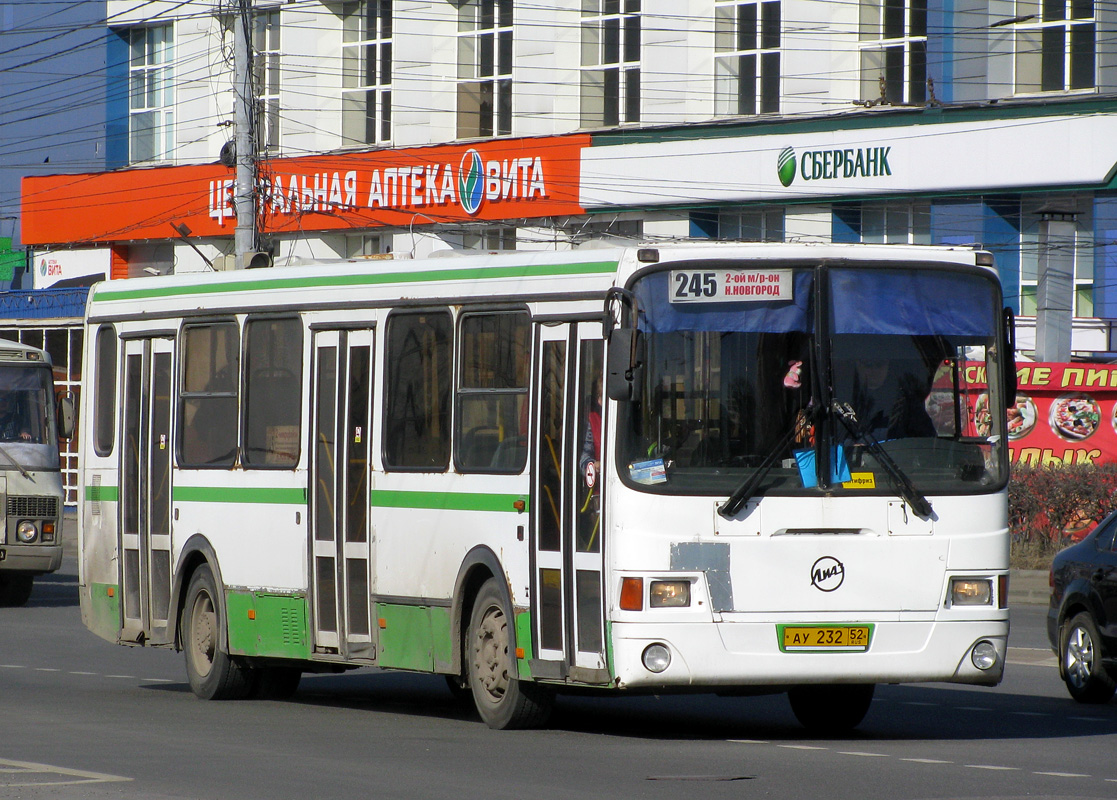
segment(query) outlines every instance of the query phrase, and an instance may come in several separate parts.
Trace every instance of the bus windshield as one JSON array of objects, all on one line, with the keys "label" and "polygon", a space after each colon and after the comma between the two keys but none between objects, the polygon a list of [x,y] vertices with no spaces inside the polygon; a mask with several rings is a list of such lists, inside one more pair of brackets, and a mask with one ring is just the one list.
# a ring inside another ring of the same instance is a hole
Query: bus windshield
[{"label": "bus windshield", "polygon": [[920,493],[974,493],[998,490],[1006,479],[1007,457],[999,340],[999,290],[992,275],[978,270],[911,264],[868,266],[797,264],[758,268],[738,262],[681,263],[640,277],[633,286],[646,347],[642,383],[633,402],[621,404],[618,445],[620,474],[637,489],[665,493],[721,494],[732,491],[757,470],[764,469],[760,493],[811,494],[819,491],[892,493],[897,468]]},{"label": "bus windshield", "polygon": [[20,468],[57,468],[59,463],[58,441],[55,425],[52,375],[50,369],[44,366],[25,367],[27,366],[0,365],[0,449],[0,470],[16,470]]}]

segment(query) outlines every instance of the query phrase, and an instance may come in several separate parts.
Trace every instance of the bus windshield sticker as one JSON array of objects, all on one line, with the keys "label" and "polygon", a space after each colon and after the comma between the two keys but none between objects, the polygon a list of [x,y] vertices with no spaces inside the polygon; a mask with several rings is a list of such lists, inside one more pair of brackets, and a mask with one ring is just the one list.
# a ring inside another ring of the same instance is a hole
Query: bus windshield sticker
[{"label": "bus windshield sticker", "polygon": [[647,461],[629,463],[630,476],[633,481],[644,484],[655,484],[667,482],[664,460],[660,458]]},{"label": "bus windshield sticker", "polygon": [[850,479],[842,483],[843,488],[850,489],[876,489],[875,478],[875,473],[871,472],[856,472],[851,474]]},{"label": "bus windshield sticker", "polygon": [[693,303],[787,301],[793,300],[792,270],[784,269],[754,269],[740,270],[712,269],[699,271],[679,270],[671,272],[670,293],[669,299],[671,303]]}]

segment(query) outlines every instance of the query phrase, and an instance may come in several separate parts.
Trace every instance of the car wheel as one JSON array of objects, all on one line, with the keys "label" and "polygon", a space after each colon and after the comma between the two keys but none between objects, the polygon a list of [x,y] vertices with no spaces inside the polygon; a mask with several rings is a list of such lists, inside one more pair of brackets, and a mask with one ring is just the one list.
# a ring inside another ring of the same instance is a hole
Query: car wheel
[{"label": "car wheel", "polygon": [[1079,703],[1105,703],[1114,696],[1117,686],[1102,664],[1102,655],[1100,649],[1100,638],[1095,624],[1088,613],[1079,613],[1063,626],[1061,638],[1061,671],[1070,695]]},{"label": "car wheel", "polygon": [[875,688],[873,684],[859,685],[808,685],[794,686],[787,693],[792,710],[798,720],[811,734],[823,736],[840,736],[848,734],[861,723],[870,708]]}]

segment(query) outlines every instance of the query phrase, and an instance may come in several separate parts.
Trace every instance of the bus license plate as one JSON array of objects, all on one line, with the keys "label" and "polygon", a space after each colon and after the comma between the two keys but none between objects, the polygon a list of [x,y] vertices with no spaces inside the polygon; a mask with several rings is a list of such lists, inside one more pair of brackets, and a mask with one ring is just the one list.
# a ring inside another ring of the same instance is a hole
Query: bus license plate
[{"label": "bus license plate", "polygon": [[871,625],[819,626],[799,626],[787,625],[780,627],[780,639],[781,649],[785,652],[808,651],[839,651],[862,652],[868,649],[871,633]]}]

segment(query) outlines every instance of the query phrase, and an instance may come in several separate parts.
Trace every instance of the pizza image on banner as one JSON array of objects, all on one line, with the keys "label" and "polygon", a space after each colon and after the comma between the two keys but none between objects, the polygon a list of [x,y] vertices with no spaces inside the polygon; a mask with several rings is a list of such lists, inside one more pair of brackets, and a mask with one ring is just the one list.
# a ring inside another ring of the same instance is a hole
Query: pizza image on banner
[{"label": "pizza image on banner", "polygon": [[1063,394],[1052,401],[1050,408],[1049,423],[1053,431],[1061,438],[1074,441],[1086,439],[1095,433],[1100,423],[1101,415],[1099,404],[1089,395],[1081,393]]}]

